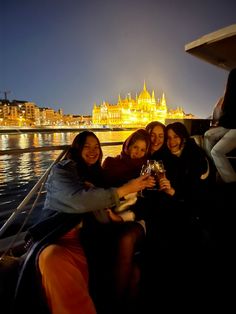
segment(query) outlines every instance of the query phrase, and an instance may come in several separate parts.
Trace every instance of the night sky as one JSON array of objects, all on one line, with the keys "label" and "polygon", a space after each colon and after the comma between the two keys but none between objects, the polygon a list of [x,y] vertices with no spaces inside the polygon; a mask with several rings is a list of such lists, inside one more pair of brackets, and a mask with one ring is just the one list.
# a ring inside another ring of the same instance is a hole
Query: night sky
[{"label": "night sky", "polygon": [[113,103],[117,102],[119,93],[123,99],[129,92],[135,99],[135,94],[142,92],[144,80],[150,93],[153,89],[158,99],[164,91],[169,108],[183,107],[186,113],[191,113],[204,119],[209,116],[216,101],[223,94],[228,72],[188,54],[184,50],[184,45],[206,34],[236,23],[236,0],[228,0],[109,0],[0,0],[0,40],[1,44],[0,55],[0,98],[4,98],[3,91],[10,91],[7,98],[34,102],[40,107],[50,107],[56,110],[62,108],[65,113],[88,115],[92,113],[94,103],[100,104],[103,100]]}]

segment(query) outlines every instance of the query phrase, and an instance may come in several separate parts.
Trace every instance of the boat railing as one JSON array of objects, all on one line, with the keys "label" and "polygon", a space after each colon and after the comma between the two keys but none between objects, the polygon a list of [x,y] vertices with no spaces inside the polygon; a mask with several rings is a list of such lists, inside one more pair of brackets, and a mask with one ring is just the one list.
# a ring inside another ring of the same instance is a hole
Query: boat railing
[{"label": "boat railing", "polygon": [[[21,149],[12,149],[0,150],[0,155],[7,155],[20,154],[36,152],[48,151],[61,150],[67,149],[70,146],[68,145],[52,145],[54,146],[49,146],[33,147]],[[118,141],[114,142],[103,142],[102,141],[101,146],[113,146],[122,145],[123,143],[122,141],[118,142]]]},{"label": "boat railing", "polygon": [[[65,155],[70,145],[58,145],[56,146],[33,147],[22,149],[17,149],[1,150],[0,155],[11,155],[29,153],[36,152],[49,151],[60,150],[61,152],[55,160],[51,164],[29,192],[18,206],[12,212],[9,218],[5,222],[0,229],[0,238],[2,242],[2,238],[9,227],[15,220],[18,215],[24,211],[26,214],[22,224],[16,234],[5,241],[8,244],[6,245],[3,241],[1,245],[1,251],[5,255],[11,250],[21,237],[20,235],[23,233],[23,229],[37,204],[41,195],[46,191],[43,189],[48,176],[53,166],[62,159]],[[120,141],[121,142],[102,142],[100,146],[114,146],[121,145],[124,143]],[[35,197],[32,205],[28,206],[33,197]]]}]

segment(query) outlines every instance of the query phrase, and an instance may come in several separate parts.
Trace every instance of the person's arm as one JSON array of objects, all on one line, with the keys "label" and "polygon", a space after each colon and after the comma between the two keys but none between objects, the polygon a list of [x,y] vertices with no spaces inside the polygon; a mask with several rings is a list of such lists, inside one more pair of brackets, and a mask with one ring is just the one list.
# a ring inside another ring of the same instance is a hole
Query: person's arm
[{"label": "person's arm", "polygon": [[75,167],[61,167],[58,165],[52,170],[47,183],[47,195],[44,208],[47,208],[56,210],[60,212],[75,213],[83,213],[101,210],[119,205],[119,199],[128,194],[139,191],[147,187],[154,186],[154,179],[147,176],[143,176],[133,180],[118,188],[108,188],[108,189],[93,187],[86,189],[84,183],[78,175]]},{"label": "person's arm", "polygon": [[115,206],[119,203],[119,197],[116,192],[115,188],[108,189],[92,187],[88,187],[88,184],[84,181],[78,176],[76,168],[71,165],[68,165],[62,168],[60,165],[56,165],[52,170],[47,182],[47,194],[45,204],[45,208],[53,209],[60,212],[75,213],[83,213],[96,211]]},{"label": "person's arm", "polygon": [[119,197],[120,199],[128,194],[137,192],[142,190],[146,188],[150,188],[155,186],[155,179],[148,174],[147,174],[131,180],[125,184],[120,187],[117,188],[116,191]]},{"label": "person's arm", "polygon": [[164,191],[167,194],[171,196],[173,196],[175,194],[175,190],[171,185],[170,180],[168,180],[165,176],[163,179],[162,177],[159,181],[160,191]]}]

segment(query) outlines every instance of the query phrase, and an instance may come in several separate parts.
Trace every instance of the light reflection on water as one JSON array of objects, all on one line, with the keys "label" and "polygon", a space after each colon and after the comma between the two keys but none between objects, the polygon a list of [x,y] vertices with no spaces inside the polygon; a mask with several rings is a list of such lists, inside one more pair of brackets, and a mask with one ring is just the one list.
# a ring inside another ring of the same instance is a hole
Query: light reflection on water
[{"label": "light reflection on water", "polygon": [[[37,152],[13,155],[4,155],[0,156],[0,212],[15,208],[20,203],[36,182],[60,153],[60,151],[50,151],[48,152]],[[0,134],[0,150],[15,149],[20,149],[33,147],[70,144],[78,133],[79,132],[62,132],[60,133],[37,133],[15,134]],[[133,131],[100,131],[95,133],[101,142],[107,142],[124,141]],[[116,155],[121,151],[121,146],[105,146],[102,148],[103,152],[103,157]]]}]

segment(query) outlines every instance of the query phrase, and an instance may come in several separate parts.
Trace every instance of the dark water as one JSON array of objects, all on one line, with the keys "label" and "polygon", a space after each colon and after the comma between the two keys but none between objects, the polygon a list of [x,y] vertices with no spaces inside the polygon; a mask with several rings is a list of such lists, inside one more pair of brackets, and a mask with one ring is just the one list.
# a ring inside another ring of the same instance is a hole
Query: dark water
[{"label": "dark water", "polygon": [[[13,155],[4,155],[0,156],[0,220],[7,218],[10,214],[20,203],[45,171],[61,152],[59,151],[51,151],[47,152],[38,152]],[[71,144],[71,143],[78,132],[64,132],[60,133],[36,133],[14,134],[0,134],[0,150],[15,149],[20,149],[32,147],[36,147],[56,145],[62,145]],[[97,131],[96,134],[99,138],[101,142],[107,142],[124,141],[132,131]],[[103,151],[104,157],[116,155],[120,152],[121,146],[104,146]]]}]

